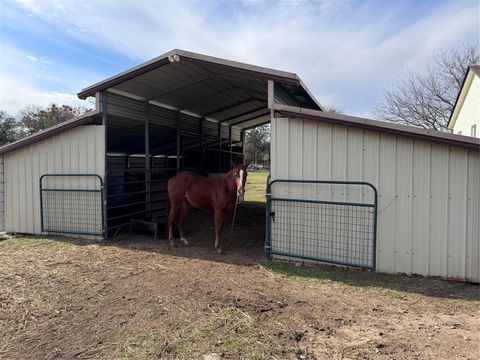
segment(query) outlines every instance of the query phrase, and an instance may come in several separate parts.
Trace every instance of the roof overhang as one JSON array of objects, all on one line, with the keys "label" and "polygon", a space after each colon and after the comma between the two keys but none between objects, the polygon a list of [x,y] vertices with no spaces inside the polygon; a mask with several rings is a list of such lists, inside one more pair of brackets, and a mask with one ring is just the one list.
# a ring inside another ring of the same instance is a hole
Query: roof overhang
[{"label": "roof overhang", "polygon": [[190,115],[242,129],[264,122],[264,116],[268,109],[268,82],[274,82],[282,101],[301,107],[322,110],[320,105],[297,75],[293,73],[242,63],[176,49],[140,65],[88,87],[78,93],[79,98],[83,99],[101,92],[110,92],[154,105],[178,111]]},{"label": "roof overhang", "polygon": [[289,106],[278,104],[273,104],[273,110],[287,117],[294,117],[310,119],[324,122],[376,131],[389,134],[408,137],[421,140],[459,147],[471,150],[480,151],[480,139],[467,136],[458,135],[440,131],[423,129],[381,121],[344,115]]}]

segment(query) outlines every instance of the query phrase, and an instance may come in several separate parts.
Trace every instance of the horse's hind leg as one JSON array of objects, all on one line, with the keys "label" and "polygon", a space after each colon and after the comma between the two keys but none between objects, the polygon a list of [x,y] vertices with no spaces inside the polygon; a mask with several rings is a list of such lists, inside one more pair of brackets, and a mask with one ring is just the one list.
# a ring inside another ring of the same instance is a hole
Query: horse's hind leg
[{"label": "horse's hind leg", "polygon": [[179,209],[176,203],[171,203],[171,205],[168,217],[168,238],[170,246],[174,246],[173,235],[173,223],[174,223],[178,213]]},{"label": "horse's hind leg", "polygon": [[178,224],[180,235],[180,240],[185,246],[189,245],[189,243],[185,236],[184,231],[184,225],[185,221],[188,211],[188,204],[187,200],[184,200],[181,205],[179,210],[178,219]]}]

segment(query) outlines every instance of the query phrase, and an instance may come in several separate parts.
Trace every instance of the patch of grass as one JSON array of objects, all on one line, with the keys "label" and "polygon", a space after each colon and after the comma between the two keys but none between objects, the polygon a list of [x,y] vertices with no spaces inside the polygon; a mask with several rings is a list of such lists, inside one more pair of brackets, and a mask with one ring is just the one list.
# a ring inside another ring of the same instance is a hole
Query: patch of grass
[{"label": "patch of grass", "polygon": [[146,332],[137,334],[129,338],[123,345],[120,351],[120,358],[126,360],[144,360],[157,359],[161,355],[163,348],[158,339],[151,333]]},{"label": "patch of grass", "polygon": [[12,251],[23,250],[29,248],[37,248],[54,250],[63,248],[68,247],[74,245],[74,241],[63,241],[59,239],[50,238],[32,237],[16,237],[1,241],[0,242],[0,251]]},{"label": "patch of grass", "polygon": [[270,337],[261,331],[261,325],[258,318],[233,307],[229,307],[219,311],[218,313],[212,313],[207,322],[197,329],[193,331],[185,338],[175,344],[175,356],[178,358],[200,358],[204,355],[212,352],[219,353],[223,353],[235,358],[256,359],[264,359],[279,351],[279,345]]},{"label": "patch of grass", "polygon": [[250,172],[248,173],[245,196],[245,201],[254,202],[265,202],[265,195],[266,183],[269,172],[263,172],[257,171],[255,172]]}]

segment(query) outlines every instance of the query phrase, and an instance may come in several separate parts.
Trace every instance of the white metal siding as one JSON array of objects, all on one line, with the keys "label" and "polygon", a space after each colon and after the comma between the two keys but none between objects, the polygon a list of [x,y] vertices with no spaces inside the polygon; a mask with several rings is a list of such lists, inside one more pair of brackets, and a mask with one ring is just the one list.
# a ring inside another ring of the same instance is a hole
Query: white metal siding
[{"label": "white metal siding", "polygon": [[[414,274],[435,276],[479,282],[480,243],[480,153],[401,136],[395,136],[373,131],[335,125],[307,119],[276,118],[272,123],[272,157],[271,179],[305,179],[367,181],[373,184],[379,192],[377,239],[377,270],[381,272]],[[330,191],[323,187],[316,190],[317,199],[357,201],[369,194],[350,191]],[[273,196],[315,198],[310,186],[298,187],[283,185],[275,187]]]},{"label": "white metal siding", "polygon": [[[32,234],[41,234],[40,202],[39,183],[40,176],[48,173],[53,174],[99,174],[103,179],[105,171],[104,167],[105,161],[105,134],[103,126],[81,126],[4,155],[5,179],[5,231]],[[88,181],[86,178],[78,181]]]}]

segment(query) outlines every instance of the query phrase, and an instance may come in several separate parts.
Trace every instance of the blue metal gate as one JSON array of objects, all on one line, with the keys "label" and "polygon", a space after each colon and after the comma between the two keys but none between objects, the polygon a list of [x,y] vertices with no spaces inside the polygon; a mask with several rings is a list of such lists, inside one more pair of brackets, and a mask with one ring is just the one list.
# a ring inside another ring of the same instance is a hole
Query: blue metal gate
[{"label": "blue metal gate", "polygon": [[51,233],[104,236],[105,223],[104,222],[104,186],[102,178],[98,175],[94,174],[46,174],[41,176],[39,181],[40,191],[41,231]]},{"label": "blue metal gate", "polygon": [[[288,180],[278,179],[267,183],[267,190],[266,253],[268,257],[277,256],[323,262],[375,270],[376,260],[377,189],[369,182],[342,181]],[[350,201],[353,197],[358,201]],[[317,190],[323,187],[322,191]]]}]

